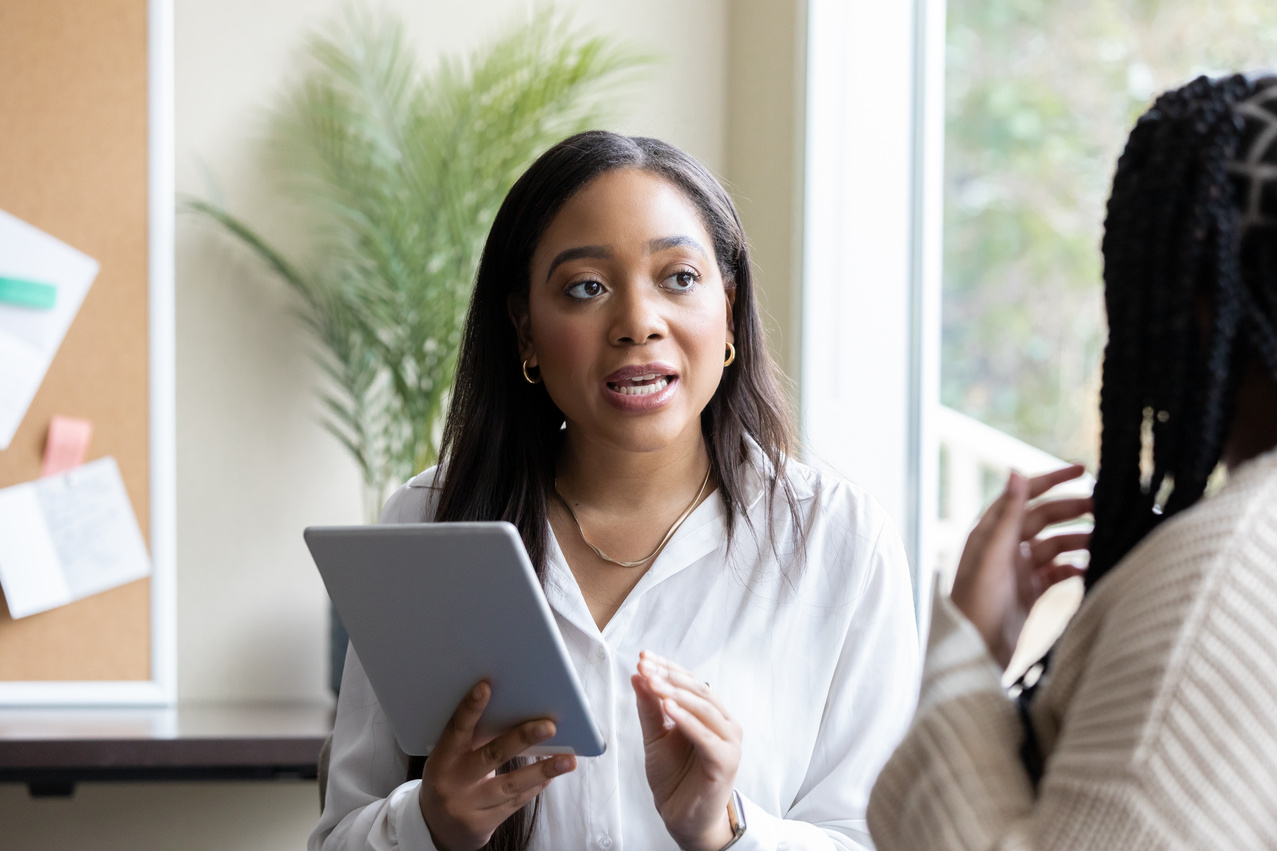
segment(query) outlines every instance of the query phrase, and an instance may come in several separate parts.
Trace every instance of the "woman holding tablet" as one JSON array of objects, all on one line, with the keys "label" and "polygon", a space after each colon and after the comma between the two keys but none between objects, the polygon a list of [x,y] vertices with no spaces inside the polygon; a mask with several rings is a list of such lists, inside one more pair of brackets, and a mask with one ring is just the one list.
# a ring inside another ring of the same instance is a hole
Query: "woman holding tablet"
[{"label": "woman holding tablet", "polygon": [[427,761],[400,753],[356,655],[348,656],[335,728],[326,806],[311,848],[544,849],[868,848],[864,814],[871,782],[908,724],[916,698],[919,661],[908,569],[898,536],[877,504],[858,488],[793,461],[785,403],[766,352],[743,230],[727,193],[697,161],[660,141],[590,132],[567,139],[543,155],[514,186],[497,214],[483,254],[460,353],[439,466],[409,481],[385,506],[382,522],[507,520],[519,528],[608,749],[601,757],[513,762],[524,750],[554,734],[551,722],[533,721],[485,743],[471,732],[490,695],[483,682],[462,703]]}]

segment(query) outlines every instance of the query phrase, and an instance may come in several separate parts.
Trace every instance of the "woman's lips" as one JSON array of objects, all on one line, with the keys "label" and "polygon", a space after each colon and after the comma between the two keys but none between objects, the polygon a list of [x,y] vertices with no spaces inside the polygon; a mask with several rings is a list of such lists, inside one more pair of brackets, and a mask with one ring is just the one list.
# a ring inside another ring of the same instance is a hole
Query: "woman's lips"
[{"label": "woman's lips", "polygon": [[676,392],[678,378],[672,369],[663,364],[645,364],[622,368],[609,375],[604,383],[606,400],[616,408],[627,411],[645,411],[660,407],[668,402]]},{"label": "woman's lips", "polygon": [[650,375],[663,375],[669,377],[677,377],[677,370],[670,365],[662,362],[648,362],[650,363],[628,365],[616,370],[612,373],[605,377],[604,381],[610,384],[618,384],[636,379],[640,379]]}]

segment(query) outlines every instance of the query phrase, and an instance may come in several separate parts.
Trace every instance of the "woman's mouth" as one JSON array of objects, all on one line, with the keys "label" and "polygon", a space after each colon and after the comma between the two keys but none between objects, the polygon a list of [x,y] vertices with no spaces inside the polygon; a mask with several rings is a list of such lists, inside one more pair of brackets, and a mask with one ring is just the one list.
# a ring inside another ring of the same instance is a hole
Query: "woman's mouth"
[{"label": "woman's mouth", "polygon": [[659,392],[668,386],[672,376],[656,373],[647,373],[642,375],[632,377],[622,381],[608,382],[609,388],[625,396],[643,396]]},{"label": "woman's mouth", "polygon": [[627,366],[617,370],[606,377],[604,381],[606,401],[621,411],[639,412],[650,411],[664,406],[675,396],[679,383],[679,376],[672,366],[661,362]]}]

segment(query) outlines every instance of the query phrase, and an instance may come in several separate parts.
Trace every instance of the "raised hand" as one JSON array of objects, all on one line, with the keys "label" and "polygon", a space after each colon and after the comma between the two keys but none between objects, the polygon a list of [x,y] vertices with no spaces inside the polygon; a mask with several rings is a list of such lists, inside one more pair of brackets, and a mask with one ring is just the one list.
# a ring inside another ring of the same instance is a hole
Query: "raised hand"
[{"label": "raised hand", "polygon": [[1082,476],[1085,468],[1075,465],[1029,479],[1012,472],[1004,492],[987,510],[972,531],[963,550],[951,595],[952,601],[977,628],[994,658],[1005,669],[1011,658],[1030,608],[1046,589],[1060,581],[1081,574],[1083,569],[1062,560],[1060,555],[1088,547],[1091,533],[1066,533],[1048,537],[1039,536],[1048,526],[1079,518],[1093,509],[1090,497],[1047,500],[1030,507],[1028,503],[1059,484]]},{"label": "raised hand", "polygon": [[716,851],[733,838],[727,810],[741,756],[742,729],[706,684],[685,669],[646,650],[641,655],[637,673],[632,678],[644,740],[646,773],[658,810],[671,836],[684,851]]},{"label": "raised hand", "polygon": [[440,851],[475,851],[486,844],[499,825],[545,789],[554,777],[571,771],[576,767],[575,756],[560,755],[535,762],[508,773],[496,775],[497,768],[534,745],[549,739],[555,734],[555,724],[548,720],[531,721],[499,736],[486,739],[476,736],[476,726],[491,697],[490,684],[481,682],[462,700],[425,765],[419,795],[419,805],[435,844]]}]

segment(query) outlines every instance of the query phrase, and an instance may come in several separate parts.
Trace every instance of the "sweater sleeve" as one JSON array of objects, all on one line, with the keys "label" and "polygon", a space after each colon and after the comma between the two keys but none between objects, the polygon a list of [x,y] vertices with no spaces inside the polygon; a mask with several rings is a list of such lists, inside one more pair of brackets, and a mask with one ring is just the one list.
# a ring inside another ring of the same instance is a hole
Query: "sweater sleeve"
[{"label": "sweater sleeve", "polygon": [[950,849],[1277,848],[1277,734],[1265,712],[1277,695],[1277,652],[1268,636],[1277,613],[1277,590],[1269,547],[1214,549],[1184,535],[1165,537],[1106,579],[1105,602],[1086,618],[1080,612],[1058,650],[1052,679],[1034,706],[1035,729],[1055,735],[1037,796],[1018,757],[1023,735],[1016,709],[1000,688],[998,671],[973,626],[944,598],[936,600],[919,709],[912,728],[881,774],[871,796],[868,819],[878,849]]},{"label": "sweater sleeve", "polygon": [[973,625],[960,615],[946,596],[936,593],[918,708],[911,730],[879,775],[870,799],[867,820],[878,849],[933,848],[990,848],[994,834],[1008,828],[1032,809],[1032,787],[1020,761],[1019,748],[1022,737],[1016,710],[1002,690],[998,669]]}]

